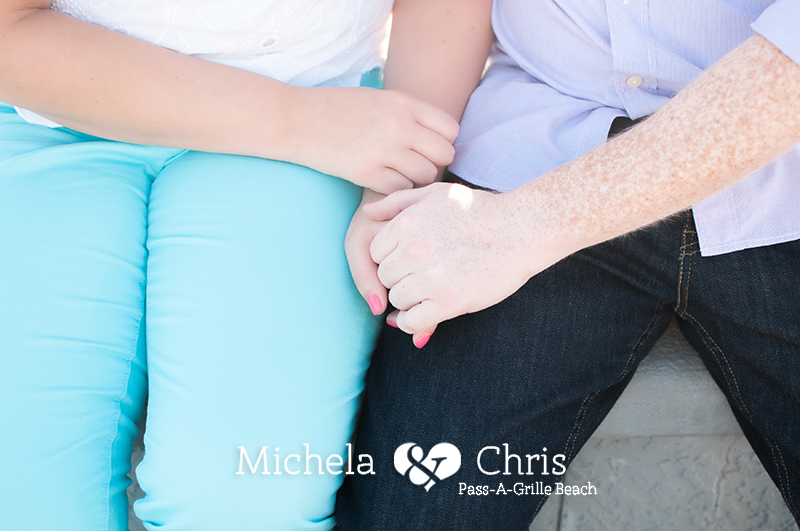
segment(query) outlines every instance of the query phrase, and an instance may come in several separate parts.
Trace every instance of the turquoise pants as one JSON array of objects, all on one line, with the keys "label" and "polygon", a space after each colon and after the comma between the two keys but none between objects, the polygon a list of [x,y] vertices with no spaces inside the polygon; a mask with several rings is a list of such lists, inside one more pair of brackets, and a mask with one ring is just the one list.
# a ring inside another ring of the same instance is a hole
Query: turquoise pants
[{"label": "turquoise pants", "polygon": [[[379,326],[352,283],[342,246],[346,228],[360,200],[360,187],[300,166],[256,158],[185,151],[107,141],[63,128],[51,129],[26,123],[8,105],[0,105],[0,530],[127,530],[127,489],[131,448],[145,399],[149,395],[144,459],[137,472],[146,497],[136,503],[136,512],[150,530],[236,530],[329,529],[336,490],[345,476],[329,472],[323,465],[330,454],[345,457],[365,371]],[[322,458],[322,474],[312,458],[310,474],[263,474],[263,459],[254,474],[245,460],[243,474],[238,474],[243,446],[253,465],[265,445],[271,473],[278,453],[282,469],[289,454],[302,455],[302,463],[289,459],[290,468],[305,470],[306,449]]]}]

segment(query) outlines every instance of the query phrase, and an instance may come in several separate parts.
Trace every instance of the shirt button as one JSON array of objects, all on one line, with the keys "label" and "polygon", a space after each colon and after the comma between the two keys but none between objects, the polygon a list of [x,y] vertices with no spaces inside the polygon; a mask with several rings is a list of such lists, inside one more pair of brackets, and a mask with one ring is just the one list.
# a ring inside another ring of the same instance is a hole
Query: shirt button
[{"label": "shirt button", "polygon": [[626,83],[629,87],[633,88],[637,88],[638,87],[642,84],[643,80],[640,76],[634,75],[627,78]]}]

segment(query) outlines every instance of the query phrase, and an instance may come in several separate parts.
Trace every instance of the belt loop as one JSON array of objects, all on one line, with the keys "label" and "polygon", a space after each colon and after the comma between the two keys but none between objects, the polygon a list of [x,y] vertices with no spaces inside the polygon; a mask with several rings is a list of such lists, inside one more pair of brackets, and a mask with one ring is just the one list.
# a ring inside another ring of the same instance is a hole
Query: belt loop
[{"label": "belt loop", "polygon": [[693,254],[699,251],[699,240],[697,236],[697,232],[692,209],[688,209],[686,212],[684,225],[683,250],[684,254]]}]

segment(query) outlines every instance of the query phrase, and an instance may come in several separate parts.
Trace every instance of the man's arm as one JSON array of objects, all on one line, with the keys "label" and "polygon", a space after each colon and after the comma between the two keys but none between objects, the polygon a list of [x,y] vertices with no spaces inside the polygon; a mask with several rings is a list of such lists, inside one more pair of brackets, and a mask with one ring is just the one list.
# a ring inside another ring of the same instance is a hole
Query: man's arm
[{"label": "man's arm", "polygon": [[[402,91],[446,111],[456,120],[460,119],[470,95],[478,83],[494,38],[491,27],[491,0],[397,0],[394,5],[391,35],[384,79],[384,88]],[[377,276],[377,266],[369,255],[370,242],[382,225],[367,218],[360,207],[347,231],[346,248],[352,274],[359,290],[375,315],[386,310],[387,293]],[[383,196],[365,188],[362,205],[379,200]]]},{"label": "man's arm", "polygon": [[372,242],[371,253],[379,268],[380,280],[391,289],[390,302],[401,311],[395,317],[399,327],[417,337],[431,333],[439,322],[466,313],[477,311],[503,300],[533,276],[573,252],[649,224],[692,205],[734,183],[800,142],[800,66],[758,34],[732,51],[646,121],[621,136],[507,194],[495,195],[437,183],[427,188],[400,192],[365,209],[375,220],[391,220]]},{"label": "man's arm", "polygon": [[300,164],[387,192],[434,181],[437,166],[449,162],[458,124],[444,112],[400,93],[361,88],[298,88],[257,74],[184,55],[49,9],[50,0],[4,0],[0,5],[0,101],[30,109],[74,129],[107,138],[138,143],[272,158]]}]

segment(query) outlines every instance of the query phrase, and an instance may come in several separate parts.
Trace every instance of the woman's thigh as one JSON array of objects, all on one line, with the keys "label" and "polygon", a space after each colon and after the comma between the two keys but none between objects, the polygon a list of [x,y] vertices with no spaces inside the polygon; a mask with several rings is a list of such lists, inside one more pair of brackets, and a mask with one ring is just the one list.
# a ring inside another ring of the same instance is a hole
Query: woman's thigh
[{"label": "woman's thigh", "polygon": [[140,330],[144,304],[146,205],[149,186],[148,174],[161,163],[168,151],[101,141],[64,129],[53,130],[24,123],[9,106],[0,105],[0,403],[0,472],[0,529],[50,530],[54,529],[109,530],[127,529],[126,475],[130,467],[130,451],[145,394],[146,380]]},{"label": "woman's thigh", "polygon": [[[360,189],[347,182],[291,164],[247,157],[189,152],[170,163],[154,181],[149,209],[147,313],[149,398],[144,460],[137,473],[147,497],[136,503],[137,513],[150,528],[177,529],[329,529],[335,494],[343,475],[329,473],[324,462],[333,453],[345,457],[363,380],[378,325],[352,283],[342,244],[350,219],[360,199]],[[322,458],[310,457],[310,473],[306,474],[306,451]],[[239,447],[258,470],[253,474]],[[268,474],[263,474],[263,457],[269,457]],[[280,455],[280,475],[275,468],[275,454]],[[268,448],[256,466],[262,448]]]}]

